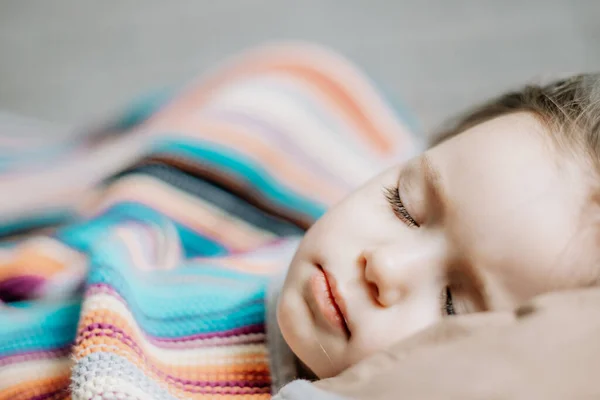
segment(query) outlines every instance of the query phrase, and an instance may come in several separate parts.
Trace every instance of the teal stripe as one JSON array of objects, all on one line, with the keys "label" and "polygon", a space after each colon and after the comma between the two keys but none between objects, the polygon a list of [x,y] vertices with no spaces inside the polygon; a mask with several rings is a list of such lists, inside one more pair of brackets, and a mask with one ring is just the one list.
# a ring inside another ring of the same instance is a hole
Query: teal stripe
[{"label": "teal stripe", "polygon": [[173,95],[173,89],[158,89],[139,98],[132,102],[122,115],[117,119],[116,128],[122,130],[127,130],[143,122],[159,110],[170,101]]},{"label": "teal stripe", "polygon": [[139,203],[123,202],[113,206],[103,214],[88,221],[72,225],[59,231],[56,236],[66,244],[81,251],[88,251],[90,246],[103,239],[112,228],[128,220],[147,224],[152,223],[162,226],[173,223],[180,237],[182,246],[186,256],[190,257],[201,256],[217,256],[227,254],[228,250],[218,242],[200,234],[169,218],[155,209]]},{"label": "teal stripe", "polygon": [[229,174],[236,176],[240,180],[245,181],[252,187],[259,191],[272,202],[284,208],[306,215],[315,220],[324,214],[326,207],[314,201],[299,195],[285,186],[282,182],[276,180],[262,167],[249,159],[243,154],[224,147],[215,145],[206,141],[178,140],[177,142],[166,139],[156,142],[152,150],[158,153],[170,153],[199,161],[206,164],[210,164],[218,170],[222,170]]},{"label": "teal stripe", "polygon": [[105,284],[110,286],[124,298],[137,323],[149,334],[162,337],[173,337],[233,329],[244,325],[263,323],[265,310],[264,301],[266,286],[268,281],[266,277],[225,270],[210,264],[201,267],[197,265],[193,268],[183,268],[179,271],[140,271],[128,264],[127,259],[123,257],[123,247],[115,239],[105,241],[93,249],[88,285]]},{"label": "teal stripe", "polygon": [[32,302],[21,302],[18,309],[6,310],[0,313],[0,356],[27,351],[49,350],[64,347],[74,342],[81,306],[78,301],[71,301],[59,303],[43,303],[34,301]]},{"label": "teal stripe", "polygon": [[0,236],[10,235],[14,233],[45,226],[51,226],[69,222],[74,216],[73,212],[66,210],[55,210],[36,215],[30,216],[16,220],[2,222],[0,225]]}]

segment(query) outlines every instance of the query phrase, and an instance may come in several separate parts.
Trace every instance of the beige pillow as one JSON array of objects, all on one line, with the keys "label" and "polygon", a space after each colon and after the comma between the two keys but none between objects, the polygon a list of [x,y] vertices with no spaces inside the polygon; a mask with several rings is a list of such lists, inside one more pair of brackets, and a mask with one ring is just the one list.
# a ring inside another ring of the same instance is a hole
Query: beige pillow
[{"label": "beige pillow", "polygon": [[381,399],[456,400],[483,399],[600,399],[600,289],[588,289],[579,291],[557,293],[541,297],[511,313],[488,313],[451,318],[384,352],[379,353],[351,368],[337,377],[317,382],[315,386],[328,392],[356,399],[374,400]]}]

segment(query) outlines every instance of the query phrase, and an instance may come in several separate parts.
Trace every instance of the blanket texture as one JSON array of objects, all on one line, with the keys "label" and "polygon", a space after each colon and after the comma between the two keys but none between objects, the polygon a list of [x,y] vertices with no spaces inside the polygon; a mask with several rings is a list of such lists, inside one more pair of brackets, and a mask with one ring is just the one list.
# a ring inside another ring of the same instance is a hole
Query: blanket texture
[{"label": "blanket texture", "polygon": [[117,120],[75,136],[27,134],[5,123],[0,136],[0,317],[0,399],[185,399],[270,398],[279,350],[269,345],[266,317],[267,294],[273,276],[284,274],[299,237],[331,205],[382,169],[412,155],[418,146],[407,129],[365,76],[343,58],[324,49],[302,44],[264,46],[236,57],[173,96],[152,97],[134,107]]}]

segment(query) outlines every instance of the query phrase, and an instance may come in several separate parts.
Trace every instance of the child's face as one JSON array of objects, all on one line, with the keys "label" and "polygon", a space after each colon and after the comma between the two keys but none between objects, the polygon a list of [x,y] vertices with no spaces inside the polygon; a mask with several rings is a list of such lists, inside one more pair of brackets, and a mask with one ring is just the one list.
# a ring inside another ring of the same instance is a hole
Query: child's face
[{"label": "child's face", "polygon": [[[407,163],[393,168],[376,177],[331,210],[308,231],[292,263],[279,302],[278,319],[285,339],[302,361],[320,377],[333,376],[366,356],[412,334],[454,312],[458,314],[511,308],[533,296],[548,291],[585,285],[595,277],[588,267],[574,273],[568,259],[592,248],[573,238],[582,225],[582,209],[588,198],[587,177],[579,166],[556,151],[543,126],[531,115],[522,113],[500,117],[476,126],[446,141]],[[395,201],[397,213],[386,199],[385,188],[397,188],[405,210]],[[329,300],[331,291],[336,302]]]}]

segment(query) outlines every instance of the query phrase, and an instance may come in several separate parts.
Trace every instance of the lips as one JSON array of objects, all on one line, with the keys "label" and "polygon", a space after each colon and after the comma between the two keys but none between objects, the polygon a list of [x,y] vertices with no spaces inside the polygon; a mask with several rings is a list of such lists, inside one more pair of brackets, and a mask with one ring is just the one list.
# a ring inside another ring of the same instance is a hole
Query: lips
[{"label": "lips", "polygon": [[347,336],[350,336],[350,333],[343,310],[344,305],[343,300],[336,289],[335,281],[329,276],[325,272],[319,265],[318,268],[312,276],[309,283],[312,294],[313,295],[318,309],[321,314],[332,328],[342,332]]}]

